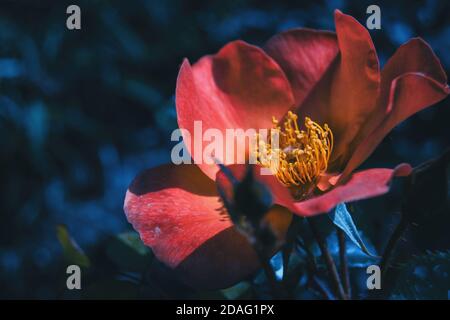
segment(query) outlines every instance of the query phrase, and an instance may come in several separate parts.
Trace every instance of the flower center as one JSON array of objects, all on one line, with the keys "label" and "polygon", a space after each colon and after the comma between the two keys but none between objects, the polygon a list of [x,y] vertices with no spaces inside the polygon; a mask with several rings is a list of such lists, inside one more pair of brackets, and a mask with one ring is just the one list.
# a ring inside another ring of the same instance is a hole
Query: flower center
[{"label": "flower center", "polygon": [[257,141],[256,154],[258,163],[265,167],[270,168],[272,172],[282,184],[291,188],[297,198],[302,198],[316,185],[318,176],[326,171],[333,147],[333,135],[331,130],[327,124],[321,126],[307,117],[305,117],[304,124],[304,130],[300,130],[297,121],[298,116],[290,111],[281,128],[275,117],[272,118],[273,126],[266,142],[259,135]]}]

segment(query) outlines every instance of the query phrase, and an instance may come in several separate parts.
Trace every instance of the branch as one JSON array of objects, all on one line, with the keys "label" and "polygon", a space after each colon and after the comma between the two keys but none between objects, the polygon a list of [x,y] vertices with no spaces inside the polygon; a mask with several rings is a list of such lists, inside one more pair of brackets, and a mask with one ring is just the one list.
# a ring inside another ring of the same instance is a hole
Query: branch
[{"label": "branch", "polygon": [[322,256],[325,261],[330,277],[332,283],[335,289],[335,292],[338,298],[345,301],[346,298],[335,264],[329,251],[327,245],[325,241],[321,236],[319,232],[316,224],[314,220],[308,217],[308,221],[311,228],[313,234],[321,250]]},{"label": "branch", "polygon": [[344,291],[347,299],[351,299],[351,294],[350,289],[351,291],[350,283],[349,272],[346,253],[346,249],[345,234],[343,230],[339,228],[335,228],[337,229],[337,233],[339,244],[340,267],[340,270],[341,278],[343,282]]},{"label": "branch", "polygon": [[402,217],[400,221],[389,240],[382,257],[381,261],[380,266],[382,273],[382,278],[384,278],[388,270],[389,270],[391,261],[393,257],[394,252],[399,240],[401,239],[406,230],[408,226],[408,221]]}]

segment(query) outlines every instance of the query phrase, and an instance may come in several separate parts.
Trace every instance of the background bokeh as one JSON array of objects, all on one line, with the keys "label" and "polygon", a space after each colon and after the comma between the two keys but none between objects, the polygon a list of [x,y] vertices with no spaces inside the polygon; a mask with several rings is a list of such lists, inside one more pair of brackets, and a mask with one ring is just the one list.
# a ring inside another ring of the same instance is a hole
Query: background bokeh
[{"label": "background bokeh", "polygon": [[[0,0],[0,280],[0,298],[64,298],[65,263],[55,229],[58,224],[66,225],[71,235],[96,263],[111,273],[108,257],[97,253],[106,241],[114,235],[131,229],[125,218],[122,208],[126,187],[140,170],[170,161],[170,132],[177,127],[174,100],[175,81],[181,61],[185,56],[193,63],[203,55],[213,53],[230,40],[239,39],[260,45],[277,32],[299,26],[334,30],[333,11],[336,7],[365,23],[367,5],[377,3],[381,8],[383,29],[371,31],[382,65],[398,46],[412,37],[421,36],[433,47],[449,75],[450,61],[450,1],[299,1],[202,1],[88,0],[84,1],[42,0]],[[416,165],[441,153],[444,148],[450,146],[450,109],[448,99],[414,116],[394,130],[364,166],[392,166],[403,161]],[[395,193],[363,203],[355,219],[378,249],[383,246],[398,210],[398,197]],[[425,235],[431,248],[449,248],[448,223],[435,226]],[[66,6],[77,3],[82,9],[82,31],[66,30]]]}]

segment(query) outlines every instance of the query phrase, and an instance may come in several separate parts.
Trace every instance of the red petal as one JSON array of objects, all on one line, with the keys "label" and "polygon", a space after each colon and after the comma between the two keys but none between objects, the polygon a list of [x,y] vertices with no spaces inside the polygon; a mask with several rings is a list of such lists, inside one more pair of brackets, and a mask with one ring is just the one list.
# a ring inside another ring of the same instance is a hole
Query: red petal
[{"label": "red petal", "polygon": [[[228,287],[242,280],[249,275],[259,267],[258,261],[252,248],[248,246],[248,241],[234,228],[228,228],[213,238],[207,241],[196,250],[193,253],[189,258],[185,260],[177,267],[177,271],[185,282],[196,288],[213,289]],[[277,236],[284,238],[285,234],[292,219],[292,214],[282,207],[274,206],[266,217],[267,221],[272,225]]]},{"label": "red petal", "polygon": [[[218,287],[229,286],[254,272],[258,266],[258,259],[251,246],[243,235],[237,232],[225,215],[218,209],[222,206],[216,193],[216,188],[213,182],[201,172],[196,165],[165,165],[156,168],[144,171],[133,181],[126,195],[124,209],[129,221],[139,233],[143,242],[151,248],[158,259],[178,271],[183,281],[195,287]],[[189,270],[195,266],[198,270]]]},{"label": "red petal", "polygon": [[[272,126],[271,117],[281,118],[292,106],[294,102],[292,91],[288,80],[278,64],[258,47],[252,46],[242,41],[236,41],[228,44],[215,55],[205,56],[191,67],[188,61],[184,61],[177,80],[176,97],[177,115],[179,127],[187,130],[193,134],[194,130],[194,121],[202,121],[203,132],[210,128],[215,128],[225,134],[225,129],[241,128],[245,130],[249,128],[268,128]],[[200,164],[199,168],[213,180],[218,169],[216,165]],[[195,156],[194,144],[187,144],[188,149],[191,155]],[[201,149],[202,144],[201,137],[195,137]],[[224,144],[227,148],[222,154],[226,155],[229,151],[230,145]],[[222,160],[220,154],[215,156]]]},{"label": "red petal", "polygon": [[[259,261],[252,247],[246,238],[234,228],[227,217],[227,213],[219,210],[222,206],[217,195],[215,183],[207,177],[194,165],[165,165],[142,172],[133,182],[126,195],[124,209],[129,221],[139,233],[143,242],[151,248],[158,259],[174,269],[182,281],[196,288],[213,289],[227,287],[249,276],[259,268]],[[279,239],[283,239],[293,215],[282,207],[274,206],[266,217],[267,221],[273,228]]]},{"label": "red petal", "polygon": [[203,243],[217,234],[231,226],[230,222],[221,217],[219,209],[221,205],[215,191],[215,185],[194,165],[166,165],[144,171],[135,179],[129,188],[126,196],[124,209],[128,219],[140,234],[144,243],[152,248],[157,257],[171,267],[175,267]]},{"label": "red petal", "polygon": [[302,216],[311,216],[328,212],[338,204],[344,202],[349,202],[373,197],[381,195],[389,191],[389,182],[396,176],[405,176],[411,174],[412,168],[406,164],[402,164],[393,169],[370,169],[354,173],[349,180],[344,184],[336,187],[330,191],[324,194],[302,202],[295,203],[296,213]]},{"label": "red petal", "polygon": [[332,174],[325,173],[320,176],[318,181],[317,183],[317,187],[320,191],[324,192],[328,190],[335,185],[338,181],[340,177],[340,174],[336,173]]},{"label": "red petal", "polygon": [[429,77],[419,73],[407,73],[398,77],[392,82],[388,105],[386,109],[386,113],[385,117],[372,133],[365,138],[357,147],[351,157],[343,173],[343,177],[348,175],[368,157],[387,134],[398,124],[417,112],[445,98],[450,92],[449,87]]},{"label": "red petal", "polygon": [[[265,184],[271,190],[274,200],[274,202],[289,209],[294,213],[304,217],[312,216],[329,212],[332,209],[339,203],[354,201],[377,196],[388,192],[390,180],[396,176],[405,176],[411,174],[412,168],[407,164],[402,164],[393,169],[371,169],[354,173],[345,184],[339,185],[322,195],[303,201],[295,201],[286,187],[279,183],[275,176],[271,175],[261,175],[260,166],[254,166],[254,175],[257,180]],[[245,172],[245,167],[233,165],[228,167],[238,179],[242,178]],[[217,182],[220,183],[226,178],[220,171],[217,176]]]},{"label": "red petal", "polygon": [[[350,143],[375,107],[376,99],[378,97],[380,77],[378,59],[370,35],[364,26],[363,26],[352,17],[344,14],[336,9],[335,16],[336,31],[340,53],[340,58],[318,85],[311,95],[299,109],[300,116],[307,116],[320,123],[328,123],[335,137],[335,144],[332,156],[332,161],[337,159],[346,152]],[[337,165],[334,170],[340,169]]]},{"label": "red petal", "polygon": [[191,254],[188,258],[181,262],[176,271],[182,281],[194,288],[205,289],[209,290],[229,287],[248,277],[259,268],[259,261],[248,241],[241,233],[234,228],[228,228],[206,241]]},{"label": "red petal", "polygon": [[389,93],[392,81],[399,76],[406,73],[421,73],[439,82],[443,83],[447,83],[447,77],[441,65],[439,60],[429,45],[420,38],[414,38],[399,47],[392,57],[388,61],[382,70],[381,77],[382,82],[381,87],[382,89],[381,94],[385,96],[383,107],[387,105]]},{"label": "red petal", "polygon": [[356,21],[353,17],[342,14],[338,9],[335,13],[335,22],[339,45],[341,52],[341,60],[335,77],[333,83],[333,109],[338,117],[335,121],[339,126],[335,130],[338,135],[336,144],[333,151],[333,158],[335,159],[344,153],[348,147],[348,143],[354,138],[367,119],[375,108],[376,104],[376,99],[379,93],[380,75],[378,59],[377,54],[369,33],[366,28]]},{"label": "red petal", "polygon": [[298,106],[302,104],[304,100],[319,81],[337,56],[339,51],[335,34],[331,32],[306,29],[294,29],[276,35],[269,40],[263,48],[282,68],[290,81],[295,98],[295,105]]},{"label": "red petal", "polygon": [[414,38],[399,47],[392,57],[388,60],[381,73],[381,89],[379,99],[377,103],[377,107],[373,114],[354,140],[351,148],[354,150],[361,142],[365,138],[376,129],[377,126],[385,119],[386,115],[390,110],[386,109],[390,106],[389,100],[392,82],[398,77],[406,73],[421,73],[443,84],[447,83],[447,77],[437,57],[434,53],[431,48],[426,42],[419,38]]}]

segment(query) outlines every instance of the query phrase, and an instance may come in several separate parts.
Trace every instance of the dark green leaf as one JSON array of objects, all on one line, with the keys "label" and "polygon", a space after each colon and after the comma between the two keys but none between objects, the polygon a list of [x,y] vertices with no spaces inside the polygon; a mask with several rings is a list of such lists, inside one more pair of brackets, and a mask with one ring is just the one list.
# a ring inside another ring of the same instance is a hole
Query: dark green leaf
[{"label": "dark green leaf", "polygon": [[240,298],[247,294],[250,289],[250,284],[247,282],[241,282],[231,287],[224,289],[221,290],[222,294],[228,299],[231,300],[235,300]]},{"label": "dark green leaf", "polygon": [[115,236],[108,244],[106,249],[106,253],[110,260],[120,269],[126,271],[142,272],[148,267],[151,261],[152,254],[150,249],[143,244],[139,236],[136,232],[127,232]]},{"label": "dark green leaf", "polygon": [[[350,268],[365,268],[370,265],[379,263],[379,257],[375,256],[371,256],[364,253],[358,245],[349,239],[346,239],[346,245],[347,263]],[[340,260],[339,253],[339,242],[336,233],[334,233],[327,238],[327,242],[330,252],[333,256],[336,262]],[[369,252],[376,253],[376,250],[373,245],[370,241],[364,234],[360,233],[360,236],[363,241]],[[319,248],[317,246],[316,252],[319,252]]]}]

